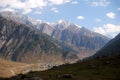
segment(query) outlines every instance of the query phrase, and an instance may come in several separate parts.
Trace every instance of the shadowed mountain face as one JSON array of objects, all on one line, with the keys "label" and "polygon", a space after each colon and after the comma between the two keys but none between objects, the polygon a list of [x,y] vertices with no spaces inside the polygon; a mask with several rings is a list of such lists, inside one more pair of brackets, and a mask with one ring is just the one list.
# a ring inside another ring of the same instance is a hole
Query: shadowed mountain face
[{"label": "shadowed mountain face", "polygon": [[30,63],[36,62],[43,63],[56,63],[60,64],[70,60],[71,62],[77,59],[78,59],[76,55],[69,52],[65,53],[55,42],[53,43],[54,40],[45,34],[44,34],[40,32],[36,29],[31,26],[28,27],[28,26],[21,24],[17,24],[17,23],[10,20],[4,19],[4,18],[0,16],[0,47],[1,45],[0,51],[0,55],[5,58],[8,59],[15,61],[25,62]]},{"label": "shadowed mountain face", "polygon": [[52,40],[52,42],[57,42],[57,43],[59,46],[60,47],[66,51],[68,51],[74,53],[78,55],[80,59],[83,59],[84,58],[92,55],[106,44],[109,40],[108,38],[104,36],[97,33],[91,31],[83,27],[81,28],[78,26],[74,24],[67,21],[61,20],[55,23],[50,23],[43,21],[39,20],[35,20],[27,16],[14,13],[8,12],[4,12],[0,13],[2,16],[8,19],[10,19],[18,24],[23,23],[21,24],[29,25],[33,25],[35,30],[36,27],[39,31],[40,32],[44,33],[50,36],[56,40],[57,41]]},{"label": "shadowed mountain face", "polygon": [[109,56],[113,56],[120,55],[120,32],[115,38],[111,40],[100,50],[92,57],[96,57]]}]

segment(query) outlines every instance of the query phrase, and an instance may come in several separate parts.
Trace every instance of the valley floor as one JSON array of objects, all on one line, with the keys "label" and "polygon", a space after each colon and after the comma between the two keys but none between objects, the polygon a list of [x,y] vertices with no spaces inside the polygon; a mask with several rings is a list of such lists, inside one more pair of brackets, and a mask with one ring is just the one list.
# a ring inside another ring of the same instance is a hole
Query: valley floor
[{"label": "valley floor", "polygon": [[5,60],[1,58],[0,59],[0,77],[7,78],[12,77],[10,76],[14,76],[20,74],[20,73],[25,74],[31,71],[40,71],[45,70],[49,68],[51,68],[51,66],[47,65],[42,65],[39,63],[32,64],[20,63],[11,61]]},{"label": "valley floor", "polygon": [[78,62],[74,64],[68,64],[62,65],[58,67],[54,67],[51,69],[45,71],[41,71],[31,72],[25,75],[21,75],[23,74],[7,79],[0,79],[3,80],[120,80],[120,56],[115,56],[113,57],[108,57],[110,58],[106,57],[98,58],[94,60],[86,61]]}]

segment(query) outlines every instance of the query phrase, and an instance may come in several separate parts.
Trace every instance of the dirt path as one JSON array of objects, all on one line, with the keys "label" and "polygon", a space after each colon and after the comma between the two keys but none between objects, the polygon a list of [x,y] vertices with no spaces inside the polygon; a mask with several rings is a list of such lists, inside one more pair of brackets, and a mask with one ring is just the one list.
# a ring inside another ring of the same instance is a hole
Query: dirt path
[{"label": "dirt path", "polygon": [[11,69],[9,69],[9,70],[13,77],[15,74],[15,72]]}]

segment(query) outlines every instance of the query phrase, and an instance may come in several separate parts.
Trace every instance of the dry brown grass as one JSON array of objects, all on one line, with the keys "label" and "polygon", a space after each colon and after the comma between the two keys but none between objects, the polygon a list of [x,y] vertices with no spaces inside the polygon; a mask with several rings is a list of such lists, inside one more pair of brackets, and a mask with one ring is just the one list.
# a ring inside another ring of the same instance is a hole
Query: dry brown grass
[{"label": "dry brown grass", "polygon": [[0,58],[0,77],[10,77],[14,75],[12,72],[15,72],[13,73],[17,74],[21,72],[20,70],[21,66],[25,66],[29,64],[21,63],[19,63],[5,60]]},{"label": "dry brown grass", "polygon": [[[0,58],[0,77],[7,78],[14,76],[18,74],[22,74],[20,73],[25,74],[31,71],[39,71],[46,70],[46,68],[41,68],[41,64],[40,63],[36,63],[32,64],[21,63],[10,61],[5,60]],[[39,66],[38,67],[38,65],[39,65]]]}]

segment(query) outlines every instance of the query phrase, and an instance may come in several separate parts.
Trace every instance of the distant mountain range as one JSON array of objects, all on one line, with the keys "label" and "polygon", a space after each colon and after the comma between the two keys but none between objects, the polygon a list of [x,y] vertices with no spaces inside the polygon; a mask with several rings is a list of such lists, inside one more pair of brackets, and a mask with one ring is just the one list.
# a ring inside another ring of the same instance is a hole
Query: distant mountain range
[{"label": "distant mountain range", "polygon": [[81,28],[74,24],[69,22],[60,20],[61,21],[59,21],[56,23],[52,24],[48,23],[50,24],[46,23],[40,23],[38,26],[38,24],[36,25],[37,29],[38,29],[42,32],[45,33],[50,36],[57,40],[58,40],[58,44],[63,48],[69,51],[71,51],[77,54],[81,59],[88,56],[92,55],[98,50],[101,48],[108,42],[109,38],[106,37],[100,34],[93,32],[89,30],[84,27],[81,27]]},{"label": "distant mountain range", "polygon": [[70,60],[78,59],[78,57],[74,54],[68,52],[66,53],[61,49],[57,43],[53,42],[52,43],[53,39],[37,30],[38,29],[33,28],[33,26],[29,26],[29,27],[23,24],[17,24],[17,23],[10,20],[4,19],[4,18],[0,16],[0,39],[1,45],[0,52],[1,56],[7,59],[14,60],[12,61],[17,61],[31,63],[35,62],[44,63],[53,63],[60,64],[64,63],[69,60]]},{"label": "distant mountain range", "polygon": [[11,59],[15,61],[28,62],[41,62],[51,63],[49,62],[58,63],[73,62],[77,60],[77,59],[81,59],[92,55],[106,44],[109,40],[110,39],[100,34],[93,32],[89,30],[84,27],[80,27],[74,24],[67,21],[61,20],[55,23],[49,23],[45,21],[40,20],[36,20],[31,18],[27,16],[16,13],[6,12],[1,12],[0,15],[1,15],[0,20],[0,47],[1,45],[0,54],[1,56],[6,58],[7,59]]}]

